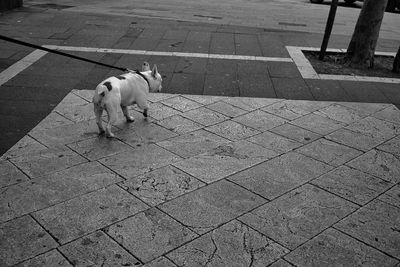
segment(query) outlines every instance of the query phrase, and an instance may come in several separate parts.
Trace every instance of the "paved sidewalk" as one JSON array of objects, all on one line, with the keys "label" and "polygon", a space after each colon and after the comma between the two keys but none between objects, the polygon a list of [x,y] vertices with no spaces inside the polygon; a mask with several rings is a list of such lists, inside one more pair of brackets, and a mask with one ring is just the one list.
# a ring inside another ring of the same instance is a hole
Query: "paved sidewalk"
[{"label": "paved sidewalk", "polygon": [[[285,46],[304,46],[319,47],[323,36],[315,27],[321,28],[322,23],[320,18],[307,22],[307,28],[279,24],[279,22],[292,23],[290,14],[296,12],[289,8],[285,17],[289,20],[282,21],[283,17],[284,4],[268,3],[274,11],[279,9],[272,24],[264,21],[262,16],[253,16],[249,23],[244,23],[243,15],[236,14],[238,20],[222,20],[210,21],[203,17],[195,16],[199,21],[189,21],[177,20],[168,15],[167,20],[156,17],[157,12],[166,14],[154,8],[147,2],[146,12],[150,12],[147,18],[139,17],[134,14],[115,14],[124,10],[98,4],[90,13],[80,12],[78,6],[72,9],[54,5],[37,6],[33,3],[42,1],[27,1],[32,6],[2,14],[0,18],[0,33],[5,35],[41,45],[53,45],[176,52],[273,57],[291,59]],[[163,88],[166,93],[277,98],[328,101],[372,102],[400,104],[399,84],[304,79],[293,62],[268,62],[188,57],[154,56],[74,52],[78,55],[106,63],[134,69],[139,67],[144,60],[157,64],[164,77]],[[73,60],[55,55],[48,54],[0,86],[0,132],[0,154],[5,152],[35,126],[70,92],[71,88],[84,89],[92,89],[105,77],[118,74],[109,69]],[[33,51],[28,48],[0,41],[0,74]],[[399,15],[386,13],[383,28],[387,34],[382,34],[378,46],[377,51],[395,52],[398,47],[398,40],[390,37],[399,34],[399,27],[393,27]],[[347,19],[343,22],[338,19],[337,24],[347,27],[336,34],[332,35],[329,48],[346,48],[350,38],[352,23],[358,9],[342,9]],[[327,7],[302,3],[295,6],[304,11],[309,7],[321,16],[327,11]],[[183,10],[187,16],[194,16],[194,8]],[[205,5],[204,15],[213,8]],[[241,25],[251,26],[237,26],[234,21],[241,21]],[[97,3],[112,3],[109,1],[93,1]],[[112,1],[116,5],[125,1]],[[258,25],[257,18],[264,23]],[[239,1],[237,5],[245,5]]]},{"label": "paved sidewalk", "polygon": [[400,258],[400,111],[390,104],[306,101],[271,98],[248,98],[167,94],[151,94],[150,120],[146,121],[138,110],[131,110],[137,121],[127,125],[122,119],[115,127],[116,140],[98,136],[90,102],[92,90],[74,90],[38,125],[1,158],[0,165],[0,266],[141,266],[245,266],[398,266]]}]

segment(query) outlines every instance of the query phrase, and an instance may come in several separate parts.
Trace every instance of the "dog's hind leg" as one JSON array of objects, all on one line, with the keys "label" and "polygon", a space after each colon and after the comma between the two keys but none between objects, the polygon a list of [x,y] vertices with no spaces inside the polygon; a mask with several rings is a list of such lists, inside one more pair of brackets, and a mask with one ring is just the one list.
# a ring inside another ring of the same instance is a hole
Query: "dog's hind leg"
[{"label": "dog's hind leg", "polygon": [[96,118],[96,123],[99,129],[99,133],[104,135],[105,131],[103,127],[101,118],[103,113],[103,109],[99,103],[94,103],[94,111]]},{"label": "dog's hind leg", "polygon": [[117,109],[114,107],[118,107],[115,105],[106,105],[106,109],[108,116],[108,121],[106,127],[106,136],[109,137],[114,137],[114,135],[111,131],[112,125],[116,123],[117,119]]},{"label": "dog's hind leg", "polygon": [[121,106],[122,111],[128,123],[129,122],[133,122],[134,120],[134,118],[133,117],[129,115],[128,107],[126,106]]}]

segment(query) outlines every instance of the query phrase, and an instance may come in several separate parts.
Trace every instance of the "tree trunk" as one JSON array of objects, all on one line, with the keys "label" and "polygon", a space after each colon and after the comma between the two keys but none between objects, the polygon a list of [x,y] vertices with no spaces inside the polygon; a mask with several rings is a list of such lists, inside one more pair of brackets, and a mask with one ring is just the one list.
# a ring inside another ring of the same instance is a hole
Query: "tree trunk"
[{"label": "tree trunk", "polygon": [[396,56],[394,60],[392,72],[396,73],[400,73],[400,46],[397,52]]},{"label": "tree trunk", "polygon": [[372,68],[374,64],[374,54],[384,13],[388,0],[365,0],[361,11],[350,43],[347,50],[347,55],[351,66],[361,68]]}]

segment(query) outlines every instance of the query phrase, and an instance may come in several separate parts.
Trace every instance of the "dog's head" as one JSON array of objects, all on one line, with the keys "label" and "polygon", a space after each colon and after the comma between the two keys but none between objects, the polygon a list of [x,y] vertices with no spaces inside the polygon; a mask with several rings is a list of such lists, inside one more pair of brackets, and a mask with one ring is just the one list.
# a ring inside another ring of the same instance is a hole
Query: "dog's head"
[{"label": "dog's head", "polygon": [[144,62],[142,66],[142,72],[146,72],[150,74],[148,75],[147,75],[149,79],[148,79],[150,87],[149,90],[151,92],[161,92],[162,88],[162,77],[159,73],[156,65],[154,65],[152,71],[148,62]]}]

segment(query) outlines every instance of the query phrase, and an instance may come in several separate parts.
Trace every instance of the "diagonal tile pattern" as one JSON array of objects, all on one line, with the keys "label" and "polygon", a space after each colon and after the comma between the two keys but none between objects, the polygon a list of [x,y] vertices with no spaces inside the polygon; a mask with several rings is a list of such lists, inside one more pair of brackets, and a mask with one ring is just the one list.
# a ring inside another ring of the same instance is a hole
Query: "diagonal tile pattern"
[{"label": "diagonal tile pattern", "polygon": [[351,265],[365,264],[390,266],[399,264],[399,194],[400,160],[399,155],[400,125],[397,108],[388,104],[326,102],[277,99],[165,94],[150,94],[149,118],[145,121],[137,108],[131,109],[136,121],[127,125],[121,117],[114,129],[117,138],[111,140],[98,135],[90,104],[92,90],[73,90],[44,120],[0,158],[0,265],[43,266],[100,265],[117,266],[195,266],[199,265],[228,266],[260,265],[283,266],[335,263]]},{"label": "diagonal tile pattern", "polygon": [[[245,225],[237,221],[232,221],[201,237],[188,244],[183,246],[167,255],[170,258],[179,265],[183,265],[194,266],[199,265],[204,266],[208,264],[212,266],[248,266],[252,264],[257,265],[264,266],[271,263],[289,251],[286,249]],[[232,244],[238,244],[233,247]]]},{"label": "diagonal tile pattern", "polygon": [[400,232],[399,233],[400,223],[399,219],[400,215],[400,210],[396,207],[378,200],[374,200],[334,226],[335,228],[360,240],[371,246],[386,252],[388,254],[398,259],[400,258],[399,244]]},{"label": "diagonal tile pattern", "polygon": [[65,255],[77,266],[93,265],[114,266],[134,266],[141,265],[139,261],[126,251],[107,235],[101,231],[96,232],[67,244],[61,247],[60,251]]},{"label": "diagonal tile pattern", "polygon": [[239,220],[265,234],[278,242],[288,248],[294,249],[326,228],[330,226],[356,209],[358,206],[310,185],[305,185],[285,195],[254,210],[254,211],[239,218]]},{"label": "diagonal tile pattern", "polygon": [[308,266],[310,265],[323,266],[393,266],[397,261],[380,252],[334,229],[328,229],[312,240],[295,250],[284,258],[298,266]]}]

